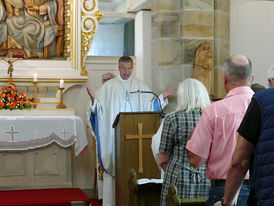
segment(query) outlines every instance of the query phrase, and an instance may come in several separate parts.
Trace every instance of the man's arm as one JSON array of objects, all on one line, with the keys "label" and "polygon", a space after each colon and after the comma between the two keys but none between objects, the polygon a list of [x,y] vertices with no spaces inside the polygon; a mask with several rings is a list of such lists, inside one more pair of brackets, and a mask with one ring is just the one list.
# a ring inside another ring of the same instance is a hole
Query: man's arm
[{"label": "man's arm", "polygon": [[[227,178],[226,180],[225,191],[224,204],[228,206],[233,205],[233,201],[234,203],[237,199],[237,196],[240,189],[241,185],[248,170],[253,157],[255,146],[240,135],[239,134],[237,145],[233,154],[231,166],[228,172]],[[216,206],[221,205],[219,201],[214,205]]]},{"label": "man's arm", "polygon": [[170,154],[169,152],[159,152],[159,164],[161,168],[165,171],[168,163],[169,162]]},{"label": "man's arm", "polygon": [[[195,154],[188,150],[187,149],[187,153],[191,166],[195,168],[198,168],[206,162],[206,159],[203,158]],[[190,134],[189,140],[190,139],[191,139],[192,136],[194,132],[195,128],[193,128]]]},{"label": "man's arm", "polygon": [[163,98],[165,98],[175,93],[176,93],[177,89],[169,90],[168,91],[168,87],[163,93]]},{"label": "man's arm", "polygon": [[94,98],[94,93],[93,92],[90,88],[86,87],[86,89],[90,97],[92,105],[94,104],[95,96]]},{"label": "man's arm", "polygon": [[190,163],[193,168],[198,168],[206,162],[206,159],[203,158],[195,154],[188,150],[187,149],[187,153]]}]

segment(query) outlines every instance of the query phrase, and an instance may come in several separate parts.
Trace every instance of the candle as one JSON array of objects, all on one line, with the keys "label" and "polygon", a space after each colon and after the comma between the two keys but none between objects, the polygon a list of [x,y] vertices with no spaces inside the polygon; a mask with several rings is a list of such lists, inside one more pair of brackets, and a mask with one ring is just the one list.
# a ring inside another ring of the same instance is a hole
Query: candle
[{"label": "candle", "polygon": [[60,81],[60,88],[64,88],[64,80],[62,78]]},{"label": "candle", "polygon": [[37,82],[38,77],[37,79],[37,73],[34,73],[33,82]]}]

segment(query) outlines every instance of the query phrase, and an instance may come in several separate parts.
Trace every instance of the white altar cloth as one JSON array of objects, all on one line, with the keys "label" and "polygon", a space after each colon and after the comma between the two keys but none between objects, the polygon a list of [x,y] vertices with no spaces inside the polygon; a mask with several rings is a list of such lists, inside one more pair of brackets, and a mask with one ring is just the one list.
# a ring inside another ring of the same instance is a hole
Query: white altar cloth
[{"label": "white altar cloth", "polygon": [[11,150],[9,151],[27,150],[42,147],[49,145],[54,142],[63,147],[68,147],[74,144],[75,150],[75,156],[79,155],[82,150],[86,147],[88,143],[87,139],[84,125],[80,117],[74,116],[0,116],[0,151],[4,151]]}]

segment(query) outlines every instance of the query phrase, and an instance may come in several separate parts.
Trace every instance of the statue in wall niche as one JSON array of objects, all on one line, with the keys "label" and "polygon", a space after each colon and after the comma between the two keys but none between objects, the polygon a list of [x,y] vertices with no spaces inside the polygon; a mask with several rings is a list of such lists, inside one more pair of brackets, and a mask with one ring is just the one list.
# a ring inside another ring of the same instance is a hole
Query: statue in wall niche
[{"label": "statue in wall niche", "polygon": [[[40,58],[59,57],[63,57],[64,53],[64,0],[5,0],[0,2],[0,15],[1,19],[0,29],[1,33],[0,42],[0,56],[5,56],[5,55],[18,58]],[[17,54],[13,54],[15,50]]]},{"label": "statue in wall niche", "polygon": [[212,92],[211,86],[212,87],[213,64],[213,53],[209,42],[205,42],[201,44],[195,49],[194,56],[194,60],[193,64],[192,77],[199,80],[204,84],[207,89],[209,94],[213,93]]}]

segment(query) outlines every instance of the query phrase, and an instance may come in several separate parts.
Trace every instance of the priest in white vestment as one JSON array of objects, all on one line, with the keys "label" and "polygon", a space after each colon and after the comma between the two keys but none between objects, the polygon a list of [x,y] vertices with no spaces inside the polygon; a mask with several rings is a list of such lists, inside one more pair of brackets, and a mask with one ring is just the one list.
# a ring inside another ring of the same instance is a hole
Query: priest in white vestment
[{"label": "priest in white vestment", "polygon": [[[127,56],[124,56],[119,59],[119,70],[120,74],[116,77],[108,81],[104,84],[101,87],[95,94],[88,88],[88,92],[91,98],[91,108],[92,114],[90,118],[94,120],[92,124],[97,138],[98,152],[98,158],[104,172],[103,191],[103,206],[115,206],[115,133],[112,124],[115,118],[119,112],[157,111],[159,111],[159,102],[152,93],[147,93],[135,92],[138,91],[150,91],[150,89],[142,82],[131,76],[133,68],[133,62],[131,58]],[[159,96],[162,109],[169,103],[164,98],[174,93],[177,90],[173,90],[169,91],[166,91]]]}]

